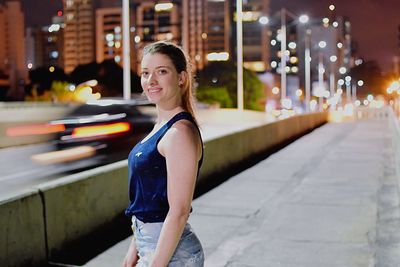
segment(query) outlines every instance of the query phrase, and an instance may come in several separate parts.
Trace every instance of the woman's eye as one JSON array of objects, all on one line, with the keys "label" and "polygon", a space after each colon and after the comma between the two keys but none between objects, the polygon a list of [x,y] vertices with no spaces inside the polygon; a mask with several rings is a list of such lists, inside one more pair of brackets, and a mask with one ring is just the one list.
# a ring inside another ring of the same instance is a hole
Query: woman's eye
[{"label": "woman's eye", "polygon": [[148,72],[143,72],[142,71],[141,76],[146,77],[148,76]]},{"label": "woman's eye", "polygon": [[159,72],[159,74],[166,74],[167,72],[168,71],[164,69],[160,69]]}]

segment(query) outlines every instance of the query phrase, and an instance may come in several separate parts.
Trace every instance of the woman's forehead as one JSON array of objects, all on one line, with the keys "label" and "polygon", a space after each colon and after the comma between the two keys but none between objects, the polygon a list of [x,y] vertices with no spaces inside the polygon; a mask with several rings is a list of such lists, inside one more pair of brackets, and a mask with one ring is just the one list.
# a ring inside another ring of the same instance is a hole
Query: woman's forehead
[{"label": "woman's forehead", "polygon": [[154,68],[160,66],[164,66],[173,67],[173,64],[170,58],[167,56],[163,54],[157,53],[153,53],[155,54],[147,54],[142,58],[141,65],[142,68]]}]

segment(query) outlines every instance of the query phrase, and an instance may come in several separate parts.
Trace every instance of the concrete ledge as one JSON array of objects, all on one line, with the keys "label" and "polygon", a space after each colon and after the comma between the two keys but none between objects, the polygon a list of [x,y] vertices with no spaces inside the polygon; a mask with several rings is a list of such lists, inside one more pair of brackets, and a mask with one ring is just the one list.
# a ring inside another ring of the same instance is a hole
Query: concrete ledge
[{"label": "concrete ledge", "polygon": [[47,227],[47,234],[48,254],[49,260],[56,261],[63,253],[63,249],[69,246],[81,238],[83,238],[102,226],[109,223],[125,209],[128,202],[127,188],[128,180],[127,160],[118,162],[97,168],[66,177],[56,181],[43,184],[38,187],[42,194],[45,205],[45,220]]},{"label": "concrete ledge", "polygon": [[[33,190],[32,193],[3,203],[0,207],[0,220],[3,232],[1,236],[7,236],[1,242],[0,262],[6,262],[1,266],[23,266],[23,262],[29,261],[29,266],[40,266],[40,262],[47,261],[56,261],[63,253],[65,249],[104,226],[113,222],[124,210],[128,204],[128,178],[127,160],[118,162],[42,184]],[[310,130],[327,121],[327,113],[316,113],[292,117],[288,119],[266,124],[206,141],[205,146],[205,159],[200,180],[219,172],[253,155]],[[47,245],[47,258],[45,251]]]},{"label": "concrete ledge", "polygon": [[43,206],[38,190],[29,190],[24,194],[0,201],[0,260],[1,266],[43,266],[46,262],[46,254],[45,227],[43,215]]}]

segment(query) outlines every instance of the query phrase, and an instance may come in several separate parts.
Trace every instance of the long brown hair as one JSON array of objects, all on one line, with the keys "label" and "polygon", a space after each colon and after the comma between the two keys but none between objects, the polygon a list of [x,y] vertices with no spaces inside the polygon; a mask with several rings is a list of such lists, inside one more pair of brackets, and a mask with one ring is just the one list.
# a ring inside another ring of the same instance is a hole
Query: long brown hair
[{"label": "long brown hair", "polygon": [[167,56],[172,62],[174,66],[178,73],[184,71],[188,74],[184,84],[182,86],[182,104],[184,109],[191,114],[197,125],[197,121],[195,116],[194,107],[193,79],[190,63],[184,51],[178,46],[170,42],[164,41],[159,41],[145,46],[143,49],[143,57],[148,54],[154,54],[158,53]]}]

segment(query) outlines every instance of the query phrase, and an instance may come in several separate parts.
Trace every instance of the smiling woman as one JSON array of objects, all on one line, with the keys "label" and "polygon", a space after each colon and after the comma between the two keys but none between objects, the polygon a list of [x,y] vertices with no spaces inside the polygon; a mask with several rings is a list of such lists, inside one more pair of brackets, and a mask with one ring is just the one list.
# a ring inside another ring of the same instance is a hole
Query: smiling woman
[{"label": "smiling woman", "polygon": [[171,43],[165,42],[157,42],[144,47],[141,69],[141,83],[145,94],[150,101],[156,104],[157,112],[157,122],[152,132],[134,147],[130,153],[128,160],[129,172],[129,191],[130,203],[125,213],[132,219],[133,238],[123,264],[124,267],[141,266],[204,266],[204,256],[201,244],[188,222],[195,185],[203,158],[203,145],[199,129],[194,117],[191,73],[187,59],[181,48]]}]

